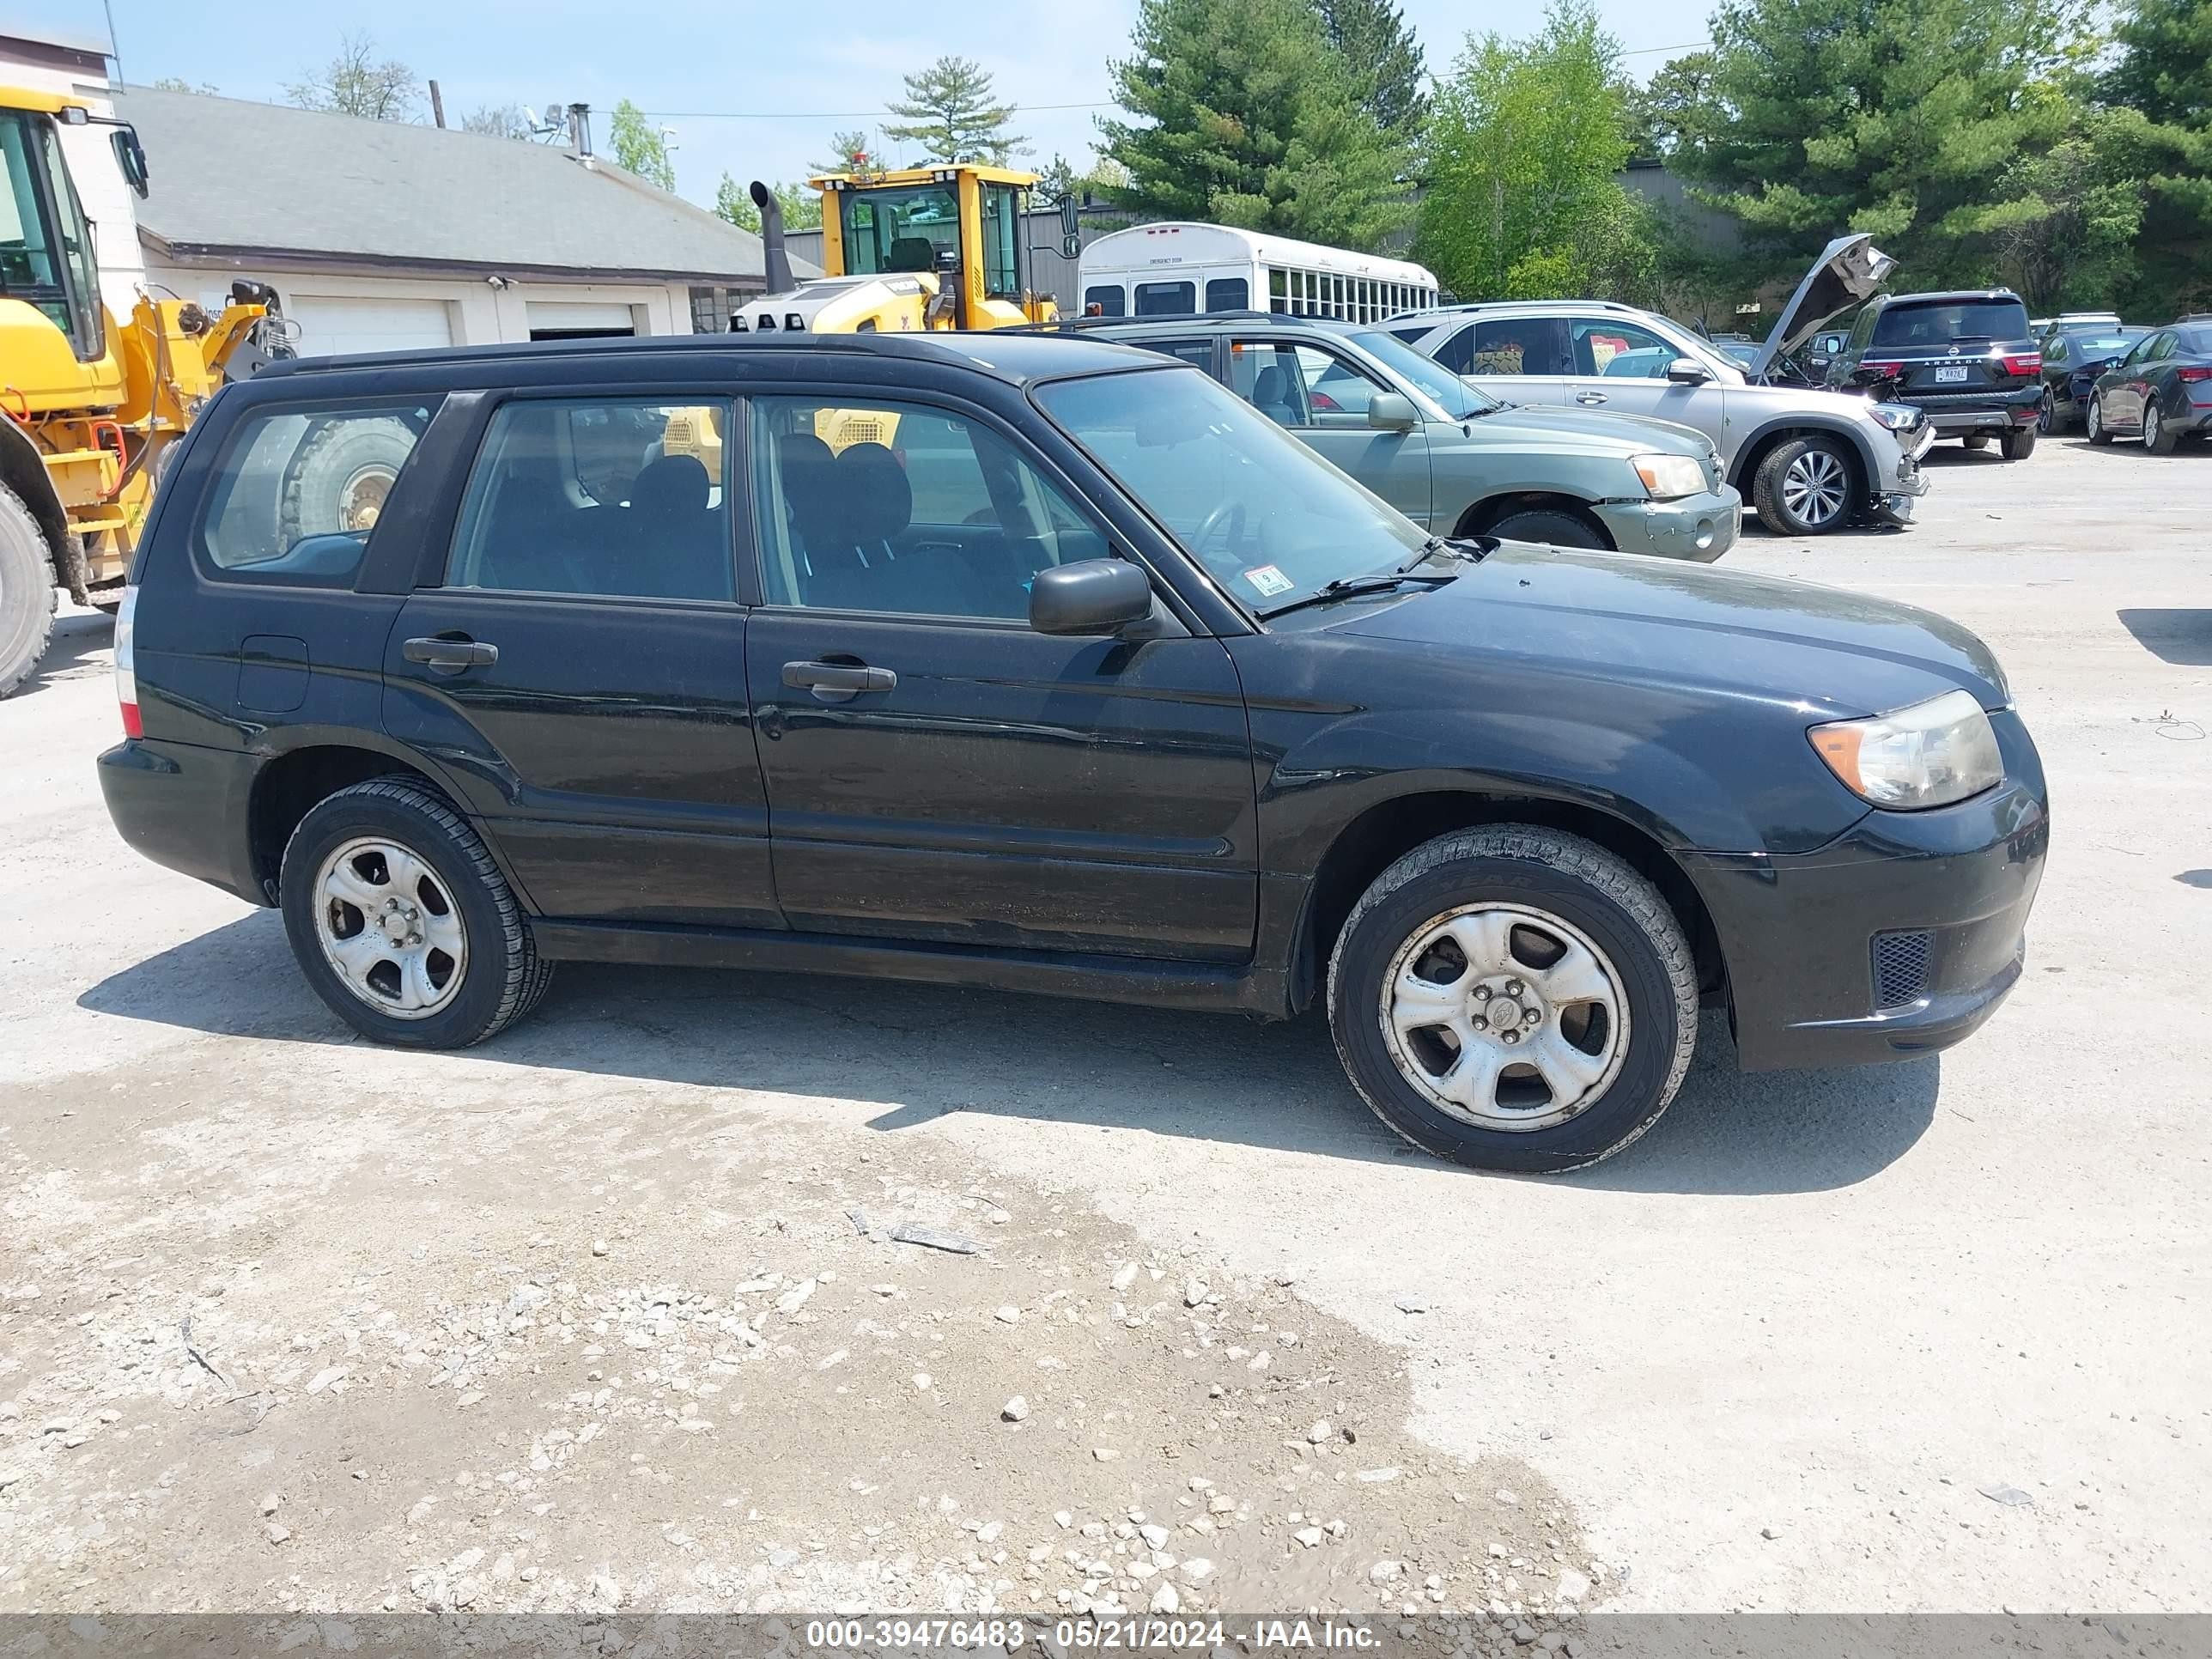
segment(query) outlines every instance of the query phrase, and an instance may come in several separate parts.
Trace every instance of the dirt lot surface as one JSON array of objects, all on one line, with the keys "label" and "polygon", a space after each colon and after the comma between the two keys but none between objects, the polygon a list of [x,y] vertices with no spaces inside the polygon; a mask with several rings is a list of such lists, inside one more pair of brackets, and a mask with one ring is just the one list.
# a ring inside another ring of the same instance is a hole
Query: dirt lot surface
[{"label": "dirt lot surface", "polygon": [[[2050,767],[2057,832],[2021,990],[1981,1036],[1942,1058],[1863,1073],[1740,1078],[1717,1020],[1674,1112],[1617,1161],[1554,1182],[1474,1176],[1406,1153],[1358,1105],[1321,1030],[859,981],[569,968],[532,1022],[465,1056],[402,1055],[353,1041],[302,987],[276,919],[138,860],[109,829],[89,761],[115,734],[104,618],[65,616],[47,672],[0,713],[0,1610],[1486,1607],[1535,1627],[1569,1607],[1668,1610],[2201,1610],[2212,1584],[2212,448],[2166,460],[2072,441],[2014,466],[1949,449],[1915,529],[1803,546],[1753,535],[1728,562],[1866,588],[1954,614],[1996,645]],[[976,1247],[965,1255],[892,1237],[916,1222]]]}]

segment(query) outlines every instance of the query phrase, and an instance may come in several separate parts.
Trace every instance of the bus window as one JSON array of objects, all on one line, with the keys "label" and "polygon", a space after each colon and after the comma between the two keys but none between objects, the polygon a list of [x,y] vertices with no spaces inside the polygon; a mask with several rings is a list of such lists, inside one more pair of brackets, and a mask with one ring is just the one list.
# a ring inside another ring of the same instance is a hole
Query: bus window
[{"label": "bus window", "polygon": [[1280,268],[1270,267],[1268,272],[1269,294],[1270,297],[1269,308],[1271,312],[1281,313],[1288,312],[1288,282],[1286,273]]},{"label": "bus window", "polygon": [[1209,312],[1238,311],[1249,308],[1249,286],[1247,278],[1238,277],[1208,280],[1206,289],[1206,309]]},{"label": "bus window", "polygon": [[1194,281],[1139,283],[1134,287],[1135,314],[1139,316],[1186,315],[1196,311],[1196,289]]},{"label": "bus window", "polygon": [[[1112,317],[1127,315],[1125,290],[1121,284],[1114,283],[1091,286],[1085,289],[1084,295],[1085,309],[1087,313]],[[1098,307],[1094,313],[1090,310],[1092,307]]]}]

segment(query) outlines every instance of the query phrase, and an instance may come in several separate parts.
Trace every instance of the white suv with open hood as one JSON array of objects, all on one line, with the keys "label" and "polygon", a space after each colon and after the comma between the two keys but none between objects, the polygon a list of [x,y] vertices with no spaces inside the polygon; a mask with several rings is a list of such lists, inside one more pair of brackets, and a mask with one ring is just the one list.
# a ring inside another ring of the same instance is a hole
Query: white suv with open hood
[{"label": "white suv with open hood", "polygon": [[1895,264],[1859,234],[1834,240],[1796,290],[1755,361],[1741,366],[1682,325],[1650,312],[1607,301],[1495,301],[1445,307],[1393,317],[1386,329],[1492,396],[1519,404],[1581,407],[1665,419],[1702,431],[1718,448],[1729,482],[1744,494],[1770,531],[1790,535],[1824,534],[1854,522],[1907,522],[1928,484],[1917,463],[1934,434],[1923,414],[1910,405],[1778,381],[1775,367],[1814,336],[1826,320],[1875,292]]}]

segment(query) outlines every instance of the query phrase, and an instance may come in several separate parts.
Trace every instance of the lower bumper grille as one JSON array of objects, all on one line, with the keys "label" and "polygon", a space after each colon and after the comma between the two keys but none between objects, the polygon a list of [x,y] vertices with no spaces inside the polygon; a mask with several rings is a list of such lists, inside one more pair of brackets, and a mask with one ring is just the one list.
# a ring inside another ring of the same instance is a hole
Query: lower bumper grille
[{"label": "lower bumper grille", "polygon": [[1872,973],[1875,1009],[1882,1011],[1907,1006],[1919,1000],[1926,994],[1933,952],[1933,935],[1929,931],[1878,933],[1872,941]]}]

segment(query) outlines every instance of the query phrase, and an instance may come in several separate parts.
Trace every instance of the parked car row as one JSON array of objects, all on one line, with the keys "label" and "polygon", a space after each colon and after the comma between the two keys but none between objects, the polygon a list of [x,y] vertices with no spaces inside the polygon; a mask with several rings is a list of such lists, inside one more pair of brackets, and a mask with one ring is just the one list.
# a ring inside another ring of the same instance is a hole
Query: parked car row
[{"label": "parked car row", "polygon": [[[1322,1007],[1357,1092],[1401,1136],[1439,1155],[1492,1168],[1559,1172],[1617,1152],[1651,1127],[1687,1074],[1703,1002],[1725,1006],[1742,1066],[1832,1066],[1931,1052],[1975,1030],[2016,982],[2049,830],[2040,763],[1996,659],[1955,623],[1890,601],[1670,561],[1461,535],[1474,502],[1450,434],[1513,423],[1358,333],[1228,321],[1131,346],[1043,335],[784,334],[552,343],[284,363],[219,394],[179,451],[118,619],[114,670],[125,740],[100,757],[102,791],[120,834],[150,859],[280,913],[303,975],[338,1017],[380,1042],[441,1048],[488,1039],[537,1005],[561,958],[898,977],[1285,1018]],[[1723,463],[1773,498],[1809,453],[1844,469],[1840,512],[1873,509],[1910,470],[1891,427],[1871,421],[1751,447],[1626,421],[1563,465],[1608,533],[1733,504]],[[343,476],[306,463],[362,432],[399,458],[374,523],[318,532]],[[1314,454],[1338,441],[1429,453],[1429,470],[1391,467],[1413,517]],[[1628,352],[1648,325],[1616,312],[1516,312],[1516,320]],[[1766,407],[1668,331],[1652,334],[1695,370],[1665,385]]]},{"label": "parked car row", "polygon": [[2184,439],[2212,437],[2212,316],[2197,316],[2145,334],[2094,380],[2085,401],[2085,428],[2092,445],[2106,445],[2121,436],[2136,435],[2153,454],[2172,454]]}]

